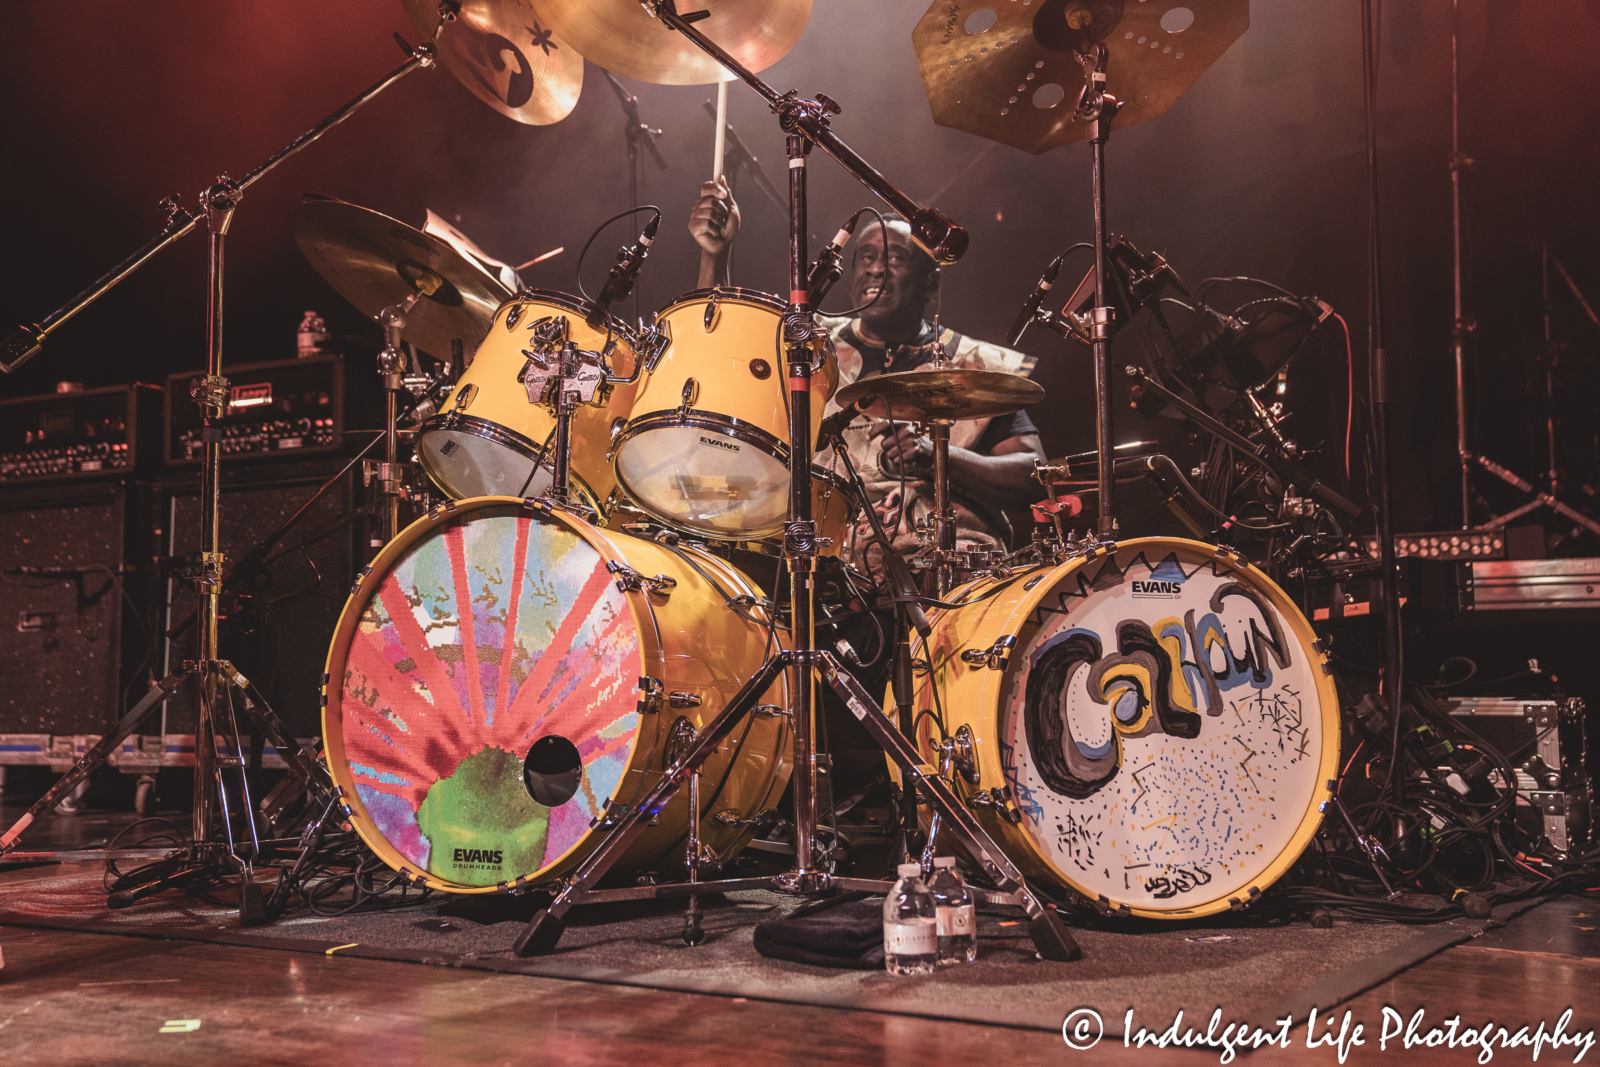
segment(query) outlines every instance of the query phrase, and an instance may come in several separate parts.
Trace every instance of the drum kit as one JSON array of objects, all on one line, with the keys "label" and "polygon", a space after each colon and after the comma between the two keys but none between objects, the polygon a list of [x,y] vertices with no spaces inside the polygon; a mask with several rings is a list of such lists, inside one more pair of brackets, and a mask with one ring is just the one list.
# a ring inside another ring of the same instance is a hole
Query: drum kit
[{"label": "drum kit", "polygon": [[[935,850],[964,854],[981,879],[983,901],[1020,907],[1042,957],[1071,960],[1079,950],[1034,883],[1068,889],[1107,912],[1174,918],[1244,907],[1291,865],[1316,831],[1338,757],[1338,703],[1323,648],[1290,599],[1232,548],[1164,537],[1117,541],[1106,346],[1113,329],[1102,254],[1095,305],[1080,324],[1096,345],[1100,528],[1081,541],[1046,533],[1012,554],[957,549],[948,465],[951,424],[1021,410],[1044,395],[1022,376],[948,366],[873,376],[840,390],[832,345],[814,319],[806,249],[806,163],[819,147],[908,220],[915,240],[941,263],[963,254],[966,232],[892,185],[828,128],[835,102],[774,91],[753,72],[787,52],[806,25],[810,0],[719,0],[705,13],[680,14],[672,0],[537,0],[541,31],[611,71],[662,83],[740,80],[766,99],[785,134],[789,163],[789,297],[727,287],[690,291],[632,326],[609,311],[630,290],[656,223],[620,258],[599,298],[508,287],[493,271],[435,237],[355,205],[315,198],[298,209],[294,235],[312,263],[343,296],[390,328],[389,355],[402,337],[434,352],[476,341],[434,412],[414,429],[415,459],[443,500],[387,541],[357,581],[333,637],[324,678],[324,761],[298,776],[407,883],[455,893],[536,893],[541,906],[514,947],[519,956],[552,952],[573,905],[604,900],[688,897],[685,940],[697,944],[699,895],[768,886],[807,895],[888,885],[834,874],[817,849],[815,724],[824,683],[884,750],[930,864]],[[1108,58],[1137,47],[1139,118],[1160,114],[1240,31],[1245,0],[1199,5],[1205,48],[1178,52],[1161,74],[1150,60],[1176,35],[1113,3],[1046,0],[1025,18],[956,27],[936,3],[914,36],[936,114],[957,113],[976,132],[1038,151],[1084,132],[1095,146],[1097,243],[1104,252],[1103,145],[1119,108],[1107,91]],[[887,551],[887,605],[902,619],[890,692],[871,695],[816,638],[818,557],[847,559],[858,512],[879,526],[839,441],[846,477],[813,463],[828,405],[920,423],[934,441],[935,525],[918,562],[932,577],[920,590],[900,557]],[[405,1],[434,37],[407,64],[440,56],[465,84],[501,109],[550,121],[564,98],[559,64],[527,72],[526,97],[482,85],[471,58],[524,13],[525,0]],[[776,877],[704,880],[774,821],[786,788],[792,795],[793,869]],[[1079,107],[1051,112],[1052,130],[1008,126],[1010,88],[1086,62]],[[722,550],[750,545],[785,561],[790,600],[778,604]],[[390,419],[383,485],[393,499],[405,492],[397,454],[399,371],[385,363]],[[206,609],[201,668],[215,659],[215,599]],[[619,878],[682,868],[687,881]],[[248,873],[248,852],[230,838],[225,850]],[[213,833],[196,815],[196,845]]]}]

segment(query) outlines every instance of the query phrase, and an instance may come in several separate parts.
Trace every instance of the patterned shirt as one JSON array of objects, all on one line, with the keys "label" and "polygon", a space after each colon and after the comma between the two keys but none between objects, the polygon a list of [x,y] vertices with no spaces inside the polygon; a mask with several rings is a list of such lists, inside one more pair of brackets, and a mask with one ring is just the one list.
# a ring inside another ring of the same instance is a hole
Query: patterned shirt
[{"label": "patterned shirt", "polygon": [[[840,389],[874,373],[907,371],[932,361],[938,345],[950,366],[1025,374],[1032,364],[1021,352],[965,337],[945,327],[935,338],[933,325],[924,321],[920,335],[910,344],[883,349],[864,342],[857,331],[859,321],[819,315],[836,346]],[[936,489],[929,479],[907,472],[905,477],[882,466],[883,437],[873,439],[887,421],[858,415],[843,434],[851,459],[896,550],[906,556],[917,551],[916,523],[924,519],[931,528]],[[1003,509],[987,501],[967,498],[951,492],[957,527],[957,544],[962,547],[1004,547],[1010,531]],[[1008,416],[957,421],[951,428],[950,445],[987,454],[1005,439],[1037,432],[1024,412]],[[847,556],[859,567],[872,570],[880,548],[870,543],[871,527],[865,514],[858,521]],[[831,448],[818,456],[818,462],[844,473]],[[836,413],[841,405],[830,399],[824,415]]]}]

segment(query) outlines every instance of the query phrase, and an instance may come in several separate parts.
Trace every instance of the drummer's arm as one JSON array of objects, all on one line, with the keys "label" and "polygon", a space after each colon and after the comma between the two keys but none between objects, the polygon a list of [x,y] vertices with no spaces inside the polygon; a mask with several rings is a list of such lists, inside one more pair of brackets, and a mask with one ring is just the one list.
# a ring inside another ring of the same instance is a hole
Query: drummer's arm
[{"label": "drummer's arm", "polygon": [[951,446],[950,451],[950,465],[952,492],[969,498],[982,499],[1000,507],[1021,507],[1033,502],[1039,495],[1039,483],[1034,479],[1035,463],[1045,459],[1041,441],[1036,433],[1007,438],[996,444],[992,454],[986,455],[968,449]]},{"label": "drummer's arm", "polygon": [[[1000,507],[1023,507],[1038,498],[1039,488],[1034,478],[1035,461],[1045,459],[1038,434],[1030,433],[1007,438],[997,443],[990,455],[955,446],[950,446],[949,455],[952,492],[966,497],[986,500]],[[883,450],[883,468],[892,473],[904,462],[908,473],[926,478],[933,473],[932,443],[926,435],[917,433],[909,424],[899,424],[893,436],[887,432],[889,424],[885,422],[879,445]]]},{"label": "drummer's arm", "polygon": [[729,269],[732,243],[739,229],[741,220],[738,206],[725,182],[720,180],[702,184],[701,195],[692,207],[687,226],[701,250],[697,289],[730,284]]}]

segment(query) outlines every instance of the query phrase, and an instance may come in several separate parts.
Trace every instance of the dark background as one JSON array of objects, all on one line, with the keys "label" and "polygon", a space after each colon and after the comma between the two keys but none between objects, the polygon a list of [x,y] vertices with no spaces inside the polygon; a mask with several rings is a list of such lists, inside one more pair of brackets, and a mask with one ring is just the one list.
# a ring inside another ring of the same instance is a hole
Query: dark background
[{"label": "dark background", "polygon": [[[159,199],[178,192],[186,204],[221,171],[239,176],[402,61],[390,32],[418,36],[394,0],[110,3],[67,0],[13,6],[0,75],[6,154],[4,325],[39,319],[160,229]],[[1251,274],[1329,301],[1350,322],[1361,388],[1367,343],[1366,223],[1359,8],[1355,0],[1274,0],[1252,4],[1252,26],[1161,120],[1119,131],[1109,144],[1111,229],[1167,256],[1190,284],[1210,275]],[[628,205],[621,110],[592,64],[576,111],[554,127],[523,127],[489,110],[441,69],[414,73],[248,191],[230,234],[226,337],[227,363],[291,357],[302,311],[317,308],[334,331],[377,338],[377,330],[319,279],[295,247],[288,224],[301,192],[318,192],[369,206],[420,227],[427,207],[457,222],[489,252],[516,264],[559,245],[567,252],[523,273],[529,285],[572,291],[575,255],[597,222]],[[1466,176],[1470,312],[1482,322],[1467,364],[1474,445],[1531,478],[1545,467],[1539,241],[1547,239],[1593,303],[1599,301],[1600,5],[1592,0],[1462,0],[1462,144],[1476,165]],[[1090,233],[1088,151],[1080,143],[1036,157],[932,124],[909,39],[924,0],[817,0],[806,36],[765,75],[776,87],[827,93],[845,106],[834,128],[893,181],[971,229],[972,252],[946,272],[941,314],[948,325],[982,338],[1000,337],[1047,259]],[[1449,222],[1450,3],[1382,4],[1380,137],[1387,346],[1391,355],[1398,529],[1446,528],[1456,522]],[[196,232],[56,333],[42,354],[0,385],[8,397],[49,391],[59,378],[95,385],[162,378],[204,364],[205,238]],[[712,123],[701,107],[715,89],[630,83],[650,124],[664,128],[665,173],[644,161],[640,198],[663,206],[668,218],[640,285],[645,313],[693,286],[697,252],[682,223],[711,162]],[[1557,377],[1571,500],[1595,483],[1599,334],[1557,282],[1554,333],[1567,343]],[[1301,441],[1329,446],[1316,461],[1325,476],[1342,481],[1346,365],[1339,334],[1295,360],[1286,397]],[[1023,340],[1049,396],[1032,411],[1051,456],[1093,447],[1088,356],[1037,330]],[[744,180],[735,283],[783,290],[783,217]],[[820,153],[811,169],[813,240],[821,241],[869,194]],[[781,135],[753,92],[730,86],[730,118],[776,183],[783,180]],[[1159,439],[1187,466],[1196,456],[1177,423],[1148,423],[1130,412],[1117,425],[1117,440]],[[593,290],[624,228],[600,239],[584,273]],[[1475,483],[1497,511],[1523,500],[1482,474]],[[1127,330],[1116,345],[1122,361],[1138,357],[1139,331]],[[1362,492],[1359,421],[1355,492]],[[1593,552],[1588,536],[1566,550]]]}]

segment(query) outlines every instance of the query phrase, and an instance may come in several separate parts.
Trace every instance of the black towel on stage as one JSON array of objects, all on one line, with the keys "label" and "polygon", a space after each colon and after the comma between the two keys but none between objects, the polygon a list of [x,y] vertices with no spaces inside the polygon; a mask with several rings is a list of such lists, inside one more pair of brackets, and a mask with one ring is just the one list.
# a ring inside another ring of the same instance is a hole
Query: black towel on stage
[{"label": "black towel on stage", "polygon": [[885,965],[882,938],[883,907],[881,897],[860,892],[850,892],[825,900],[804,905],[785,917],[766,921],[756,925],[753,941],[758,952],[766,957],[835,968],[882,969]]}]

